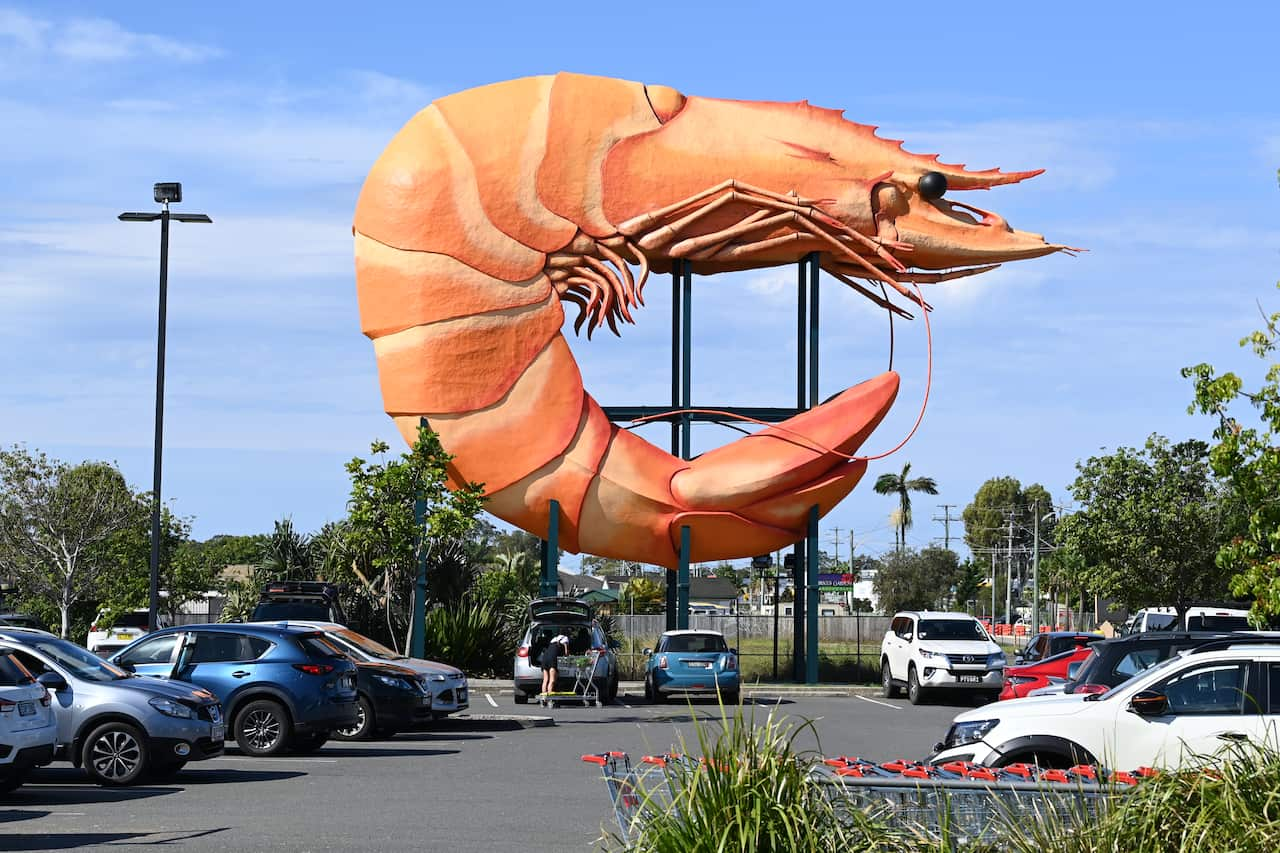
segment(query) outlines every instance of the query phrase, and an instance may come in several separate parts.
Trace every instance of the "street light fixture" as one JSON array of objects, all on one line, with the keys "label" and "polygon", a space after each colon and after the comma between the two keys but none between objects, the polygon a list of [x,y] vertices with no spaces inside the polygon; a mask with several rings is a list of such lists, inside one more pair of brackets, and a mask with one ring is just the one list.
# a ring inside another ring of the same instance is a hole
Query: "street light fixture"
[{"label": "street light fixture", "polygon": [[182,201],[182,188],[179,182],[163,182],[154,184],[153,193],[154,200],[162,205],[160,212],[126,212],[119,215],[118,220],[128,222],[161,222],[156,389],[151,539],[149,602],[149,629],[154,630],[158,627],[159,591],[159,567],[161,532],[161,487],[163,412],[169,229],[170,220],[192,223],[212,223],[211,218],[204,214],[170,213],[169,204]]}]

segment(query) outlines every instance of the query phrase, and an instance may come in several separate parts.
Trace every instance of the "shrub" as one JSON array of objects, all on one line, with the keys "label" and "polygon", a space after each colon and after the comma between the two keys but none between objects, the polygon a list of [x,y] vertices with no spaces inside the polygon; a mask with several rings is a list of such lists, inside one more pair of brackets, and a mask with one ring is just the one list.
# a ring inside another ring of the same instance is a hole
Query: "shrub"
[{"label": "shrub", "polygon": [[488,602],[463,601],[457,608],[438,607],[427,613],[424,640],[426,657],[443,661],[459,668],[472,677],[510,675],[515,646],[508,622],[500,611]]}]

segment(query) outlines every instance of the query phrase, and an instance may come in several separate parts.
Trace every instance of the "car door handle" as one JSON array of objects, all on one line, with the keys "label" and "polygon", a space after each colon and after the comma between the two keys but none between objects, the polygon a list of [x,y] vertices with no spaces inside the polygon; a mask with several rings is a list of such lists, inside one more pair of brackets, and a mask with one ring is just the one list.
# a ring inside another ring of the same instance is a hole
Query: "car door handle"
[{"label": "car door handle", "polygon": [[251,675],[251,671],[242,670],[238,670],[231,673],[232,677],[238,678],[242,678]]},{"label": "car door handle", "polygon": [[1230,741],[1248,741],[1249,739],[1248,735],[1241,732],[1230,731],[1219,733],[1215,736],[1219,739]]}]

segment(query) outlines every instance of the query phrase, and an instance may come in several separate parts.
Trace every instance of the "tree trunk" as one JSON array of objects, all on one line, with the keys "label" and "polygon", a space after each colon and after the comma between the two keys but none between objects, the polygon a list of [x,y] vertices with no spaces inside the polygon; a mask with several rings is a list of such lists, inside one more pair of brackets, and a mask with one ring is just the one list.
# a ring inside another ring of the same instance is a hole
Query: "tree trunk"
[{"label": "tree trunk", "polygon": [[61,631],[60,636],[64,639],[69,639],[69,613],[70,605],[64,603],[60,603],[61,623]]}]

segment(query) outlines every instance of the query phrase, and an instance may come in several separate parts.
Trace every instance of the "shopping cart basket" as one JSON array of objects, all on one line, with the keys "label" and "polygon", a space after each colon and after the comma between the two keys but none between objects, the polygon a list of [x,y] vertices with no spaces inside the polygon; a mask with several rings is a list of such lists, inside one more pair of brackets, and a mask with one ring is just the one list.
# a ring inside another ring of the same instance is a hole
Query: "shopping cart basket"
[{"label": "shopping cart basket", "polygon": [[593,707],[600,703],[599,691],[594,677],[602,652],[598,649],[593,649],[581,655],[563,655],[558,657],[556,663],[557,678],[573,679],[572,687],[565,691],[556,691],[553,684],[553,692],[540,695],[539,704],[545,707],[555,708],[562,704],[579,703]]}]

